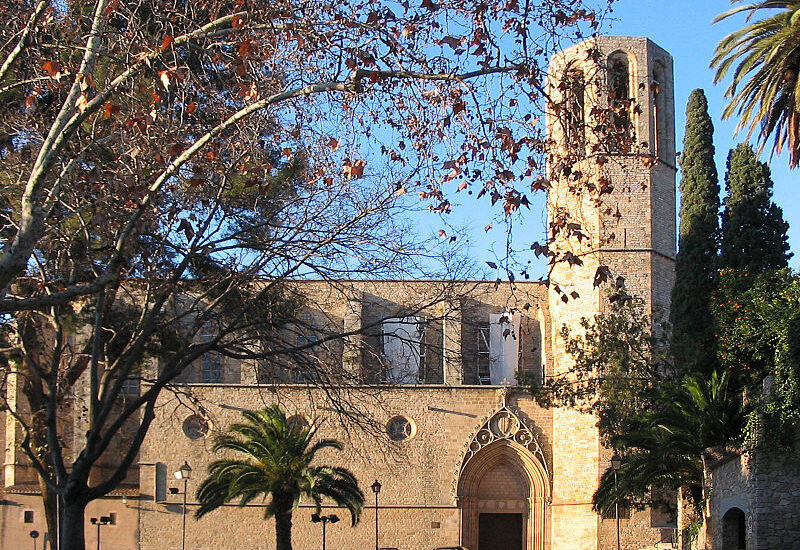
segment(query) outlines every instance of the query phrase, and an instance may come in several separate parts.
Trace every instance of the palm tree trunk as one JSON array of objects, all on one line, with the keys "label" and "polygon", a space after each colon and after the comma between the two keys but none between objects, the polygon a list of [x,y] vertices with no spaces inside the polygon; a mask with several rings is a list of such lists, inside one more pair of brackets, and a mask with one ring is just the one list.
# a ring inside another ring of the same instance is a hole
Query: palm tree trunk
[{"label": "palm tree trunk", "polygon": [[283,492],[273,492],[272,497],[274,510],[276,510],[275,516],[276,544],[277,550],[292,550],[291,538],[292,516],[294,501],[293,495],[287,494]]},{"label": "palm tree trunk", "polygon": [[292,513],[290,509],[288,512],[276,514],[275,518],[276,536],[276,542],[277,550],[292,550],[291,538],[292,518]]}]

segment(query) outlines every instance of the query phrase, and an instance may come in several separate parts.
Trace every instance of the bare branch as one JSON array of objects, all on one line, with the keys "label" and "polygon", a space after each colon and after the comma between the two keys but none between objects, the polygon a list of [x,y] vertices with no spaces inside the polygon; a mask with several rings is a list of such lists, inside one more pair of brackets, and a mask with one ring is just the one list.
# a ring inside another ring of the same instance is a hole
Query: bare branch
[{"label": "bare branch", "polygon": [[[36,6],[21,34],[16,44],[6,57],[0,69],[0,83],[4,80],[9,70],[26,46],[31,33],[36,26],[40,17],[49,4],[46,0],[40,0]],[[3,88],[0,92],[1,93],[7,89]]]}]

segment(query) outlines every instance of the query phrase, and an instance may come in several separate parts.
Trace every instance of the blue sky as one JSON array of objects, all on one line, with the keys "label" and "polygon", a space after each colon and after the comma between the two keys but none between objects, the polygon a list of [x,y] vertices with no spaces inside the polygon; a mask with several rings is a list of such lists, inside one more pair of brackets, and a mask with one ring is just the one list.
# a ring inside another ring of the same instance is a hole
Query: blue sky
[{"label": "blue sky", "polygon": [[[714,122],[716,155],[720,184],[724,189],[724,172],[728,151],[744,139],[744,135],[735,136],[736,120],[723,121],[721,117],[726,102],[724,96],[725,84],[713,85],[714,72],[708,67],[716,44],[727,34],[744,24],[744,15],[716,24],[711,23],[716,16],[732,7],[730,0],[618,0],[603,32],[612,35],[646,36],[671,53],[674,59],[676,126],[678,145],[677,150],[681,151],[685,121],[685,106],[691,91],[696,88],[703,88],[709,101],[709,112]],[[770,162],[775,188],[774,200],[783,210],[785,219],[790,224],[789,237],[792,250],[796,255],[790,262],[792,269],[800,269],[800,187],[796,182],[800,171],[789,171],[787,156],[776,156],[770,160],[766,151],[761,159]],[[484,219],[474,221],[470,237],[470,253],[479,260],[480,267],[485,267],[485,261],[501,256],[505,246],[505,230],[498,223],[488,234],[483,231]],[[544,222],[543,204],[537,200],[522,222],[514,227],[514,239],[518,247],[526,247],[543,234]],[[544,273],[544,265],[532,271],[538,277]],[[520,259],[527,262],[531,253]],[[485,276],[492,277],[494,273],[490,271]]]}]

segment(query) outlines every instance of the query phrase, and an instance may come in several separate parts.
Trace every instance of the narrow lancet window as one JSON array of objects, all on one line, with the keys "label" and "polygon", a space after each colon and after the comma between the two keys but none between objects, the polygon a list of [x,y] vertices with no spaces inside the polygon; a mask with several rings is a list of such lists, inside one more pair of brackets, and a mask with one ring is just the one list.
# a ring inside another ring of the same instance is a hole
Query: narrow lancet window
[{"label": "narrow lancet window", "polygon": [[663,65],[658,62],[654,64],[651,85],[653,116],[652,115],[653,127],[653,134],[654,144],[653,151],[656,156],[663,157],[667,154],[666,147],[666,122],[665,99],[664,91],[663,87],[665,82],[664,78],[665,72]]},{"label": "narrow lancet window", "polygon": [[608,132],[609,148],[611,152],[626,153],[631,151],[634,139],[632,109],[633,99],[631,95],[631,74],[628,56],[623,52],[616,52],[608,57],[608,87],[609,103]]},{"label": "narrow lancet window", "polygon": [[608,66],[609,82],[609,93],[611,101],[626,101],[630,99],[630,74],[628,56],[622,52],[617,52],[609,56]]},{"label": "narrow lancet window", "polygon": [[582,156],[585,151],[585,84],[583,70],[572,67],[567,69],[561,84],[564,109],[562,115],[564,133],[565,147],[577,156]]}]

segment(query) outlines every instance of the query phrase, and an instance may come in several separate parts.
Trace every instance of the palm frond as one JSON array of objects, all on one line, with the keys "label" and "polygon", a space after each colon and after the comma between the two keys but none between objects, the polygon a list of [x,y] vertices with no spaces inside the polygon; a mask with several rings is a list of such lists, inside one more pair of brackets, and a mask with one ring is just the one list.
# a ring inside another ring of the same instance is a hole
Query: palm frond
[{"label": "palm frond", "polygon": [[355,476],[345,468],[312,464],[316,454],[323,449],[342,450],[342,444],[334,439],[314,440],[317,430],[317,423],[307,426],[290,423],[281,406],[274,405],[259,411],[246,411],[242,412],[245,422],[231,424],[228,433],[218,437],[213,447],[215,452],[227,451],[243,455],[242,459],[223,458],[210,463],[207,479],[200,486],[197,495],[200,505],[195,515],[199,518],[227,503],[235,501],[242,507],[260,497],[264,499],[270,498],[265,507],[265,518],[288,515],[301,504],[303,498],[311,498],[319,512],[326,498],[350,511],[352,525],[356,525],[363,511],[364,495]]},{"label": "palm frond", "polygon": [[[748,25],[724,37],[717,46],[711,65],[716,70],[715,84],[730,76],[731,82],[725,93],[730,100],[723,113],[723,118],[740,117],[737,131],[745,131],[748,139],[756,135],[760,152],[773,134],[772,151],[778,154],[787,149],[790,167],[800,165],[800,123],[798,116],[800,106],[797,93],[800,88],[800,3],[789,1],[764,1],[736,7],[718,16],[715,21],[721,21],[746,11]],[[780,10],[761,20],[750,22],[764,10]]]},{"label": "palm frond", "polygon": [[615,502],[642,502],[647,500],[651,488],[677,487],[684,485],[701,485],[703,480],[702,454],[706,448],[735,441],[741,433],[743,419],[741,399],[730,391],[729,376],[727,372],[721,374],[714,372],[707,380],[698,375],[687,376],[679,383],[666,383],[662,386],[659,401],[664,405],[656,410],[650,410],[631,420],[624,431],[612,441],[613,447],[625,457],[622,467],[617,473],[616,488],[612,471],[605,472],[593,499],[594,508],[604,513],[611,511]]}]

